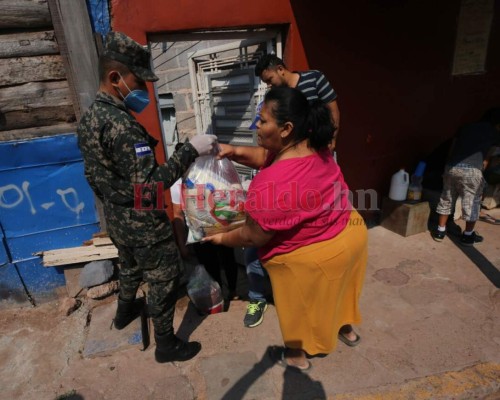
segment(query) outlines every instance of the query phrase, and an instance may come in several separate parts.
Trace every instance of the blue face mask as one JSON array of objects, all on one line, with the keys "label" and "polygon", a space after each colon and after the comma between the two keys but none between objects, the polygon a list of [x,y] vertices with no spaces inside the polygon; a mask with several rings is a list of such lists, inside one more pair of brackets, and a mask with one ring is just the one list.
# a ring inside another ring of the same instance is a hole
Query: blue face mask
[{"label": "blue face mask", "polygon": [[129,94],[123,98],[123,102],[127,108],[137,113],[141,113],[148,105],[150,101],[147,90],[135,90],[131,91],[121,76],[120,77],[129,91]]}]

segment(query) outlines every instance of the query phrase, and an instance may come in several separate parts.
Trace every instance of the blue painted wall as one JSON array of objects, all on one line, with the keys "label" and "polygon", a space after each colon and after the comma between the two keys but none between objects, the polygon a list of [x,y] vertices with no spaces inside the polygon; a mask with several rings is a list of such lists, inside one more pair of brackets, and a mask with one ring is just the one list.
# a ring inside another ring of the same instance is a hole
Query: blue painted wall
[{"label": "blue painted wall", "polygon": [[[99,230],[98,217],[96,212],[93,194],[84,177],[82,158],[77,145],[77,138],[75,134],[69,134],[24,141],[0,143],[0,222],[3,232],[3,253],[0,246],[0,265],[7,263],[13,266],[32,297],[37,301],[55,297],[57,288],[65,284],[63,268],[43,267],[40,258],[33,254],[39,251],[79,246]],[[6,293],[18,288],[15,276],[10,269],[2,274],[0,269],[0,285]]]},{"label": "blue painted wall", "polygon": [[10,263],[0,266],[0,304],[7,302],[23,303],[28,301],[28,297],[18,272],[16,266]]},{"label": "blue painted wall", "polygon": [[4,236],[3,231],[0,226],[0,266],[2,266],[6,264],[10,261],[6,246],[5,240]]}]

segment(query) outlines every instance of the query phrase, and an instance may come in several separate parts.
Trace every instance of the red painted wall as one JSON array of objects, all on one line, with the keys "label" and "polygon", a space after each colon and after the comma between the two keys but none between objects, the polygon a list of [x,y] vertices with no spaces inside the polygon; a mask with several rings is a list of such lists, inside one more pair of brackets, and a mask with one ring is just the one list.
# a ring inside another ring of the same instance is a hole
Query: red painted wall
[{"label": "red painted wall", "polygon": [[[461,124],[478,119],[484,110],[493,106],[500,106],[500,2],[495,2],[495,15],[489,45],[486,73],[482,75],[452,78],[451,73],[460,0],[362,0],[354,2],[318,0],[314,2],[302,0],[161,0],[112,0],[112,29],[124,32],[144,45],[147,41],[147,33],[184,31],[204,29],[290,24],[284,50],[284,57],[290,69],[318,69],[324,72],[338,92],[341,115],[341,127],[338,145],[338,158],[351,189],[374,188],[383,196],[387,193],[391,175],[402,165],[411,172],[418,161],[439,144],[452,135]],[[139,119],[154,136],[160,138],[160,129],[155,107],[149,106]],[[163,153],[157,155],[163,160]]]},{"label": "red painted wall", "polygon": [[[299,69],[308,69],[307,62],[299,33],[297,29],[290,4],[288,0],[210,0],[206,1],[198,0],[111,0],[112,30],[124,32],[139,43],[147,44],[147,33],[154,33],[181,32],[206,29],[215,29],[239,27],[251,27],[281,24],[289,24],[284,47],[284,58],[293,67]],[[156,104],[151,104],[137,117],[152,136],[161,141],[161,129]],[[162,146],[157,146],[156,151],[157,158],[161,163],[166,159]],[[173,217],[170,204],[170,196],[165,196],[169,218]],[[151,93],[153,89],[152,84],[148,84]]]},{"label": "red painted wall", "polygon": [[[496,1],[485,74],[452,78],[451,74],[460,5],[460,0],[362,0],[354,2],[340,1],[317,1],[314,8],[302,0],[290,0],[310,67],[324,71],[338,92],[341,121],[338,144],[338,157],[347,181],[352,188],[376,188],[382,196],[387,194],[392,174],[404,165],[412,173],[418,161],[445,140],[453,135],[461,124],[479,119],[486,109],[500,105],[500,2]],[[317,13],[317,9],[329,4],[329,12]]]},{"label": "red painted wall", "polygon": [[[307,69],[308,65],[289,1],[285,0],[211,0],[207,1],[193,0],[111,0],[112,30],[123,32],[142,44],[147,44],[147,33],[194,31],[192,30],[230,28],[237,27],[251,27],[281,24],[290,24],[284,48],[284,58],[296,68]],[[155,106],[149,106],[138,118],[153,136],[160,138],[161,134],[158,115]],[[164,151],[157,146],[157,155],[160,161],[164,160]]]}]

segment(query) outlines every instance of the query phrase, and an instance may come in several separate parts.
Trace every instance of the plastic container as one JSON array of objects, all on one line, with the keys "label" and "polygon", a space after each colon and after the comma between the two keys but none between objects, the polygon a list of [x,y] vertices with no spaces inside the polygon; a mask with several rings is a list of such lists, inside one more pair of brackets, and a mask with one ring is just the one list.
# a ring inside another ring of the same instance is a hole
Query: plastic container
[{"label": "plastic container", "polygon": [[420,201],[422,198],[422,192],[423,188],[422,184],[424,172],[426,167],[426,163],[421,160],[418,164],[416,169],[410,180],[410,183],[408,189],[407,199],[410,201]]},{"label": "plastic container", "polygon": [[396,201],[402,201],[406,200],[408,191],[409,183],[409,175],[404,169],[400,169],[399,171],[392,176],[389,194],[389,198]]},{"label": "plastic container", "polygon": [[420,201],[422,198],[422,176],[413,175],[410,184],[408,188],[407,200],[412,201]]},{"label": "plastic container", "polygon": [[424,161],[420,161],[418,164],[414,174],[414,176],[421,177],[423,177],[426,166],[426,164]]},{"label": "plastic container", "polygon": [[207,272],[203,265],[199,264],[194,267],[193,273],[191,273],[187,287],[187,292],[189,297],[197,310],[204,314],[215,314],[223,311],[224,302],[222,296],[221,289],[219,285]]},{"label": "plastic container", "polygon": [[214,314],[223,312],[224,305],[224,301],[222,299],[219,303],[206,309],[202,310],[199,310],[206,314]]}]

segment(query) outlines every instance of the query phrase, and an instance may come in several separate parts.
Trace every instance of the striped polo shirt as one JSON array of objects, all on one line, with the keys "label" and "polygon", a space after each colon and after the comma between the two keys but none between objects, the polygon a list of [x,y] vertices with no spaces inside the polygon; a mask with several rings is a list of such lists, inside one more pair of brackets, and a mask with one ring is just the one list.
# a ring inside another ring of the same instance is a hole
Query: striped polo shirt
[{"label": "striped polo shirt", "polygon": [[335,91],[330,84],[322,72],[315,70],[309,70],[311,71],[300,72],[296,71],[300,76],[299,80],[296,86],[296,88],[306,95],[307,99],[310,103],[319,98],[323,103],[327,104],[336,99],[337,95]]}]

